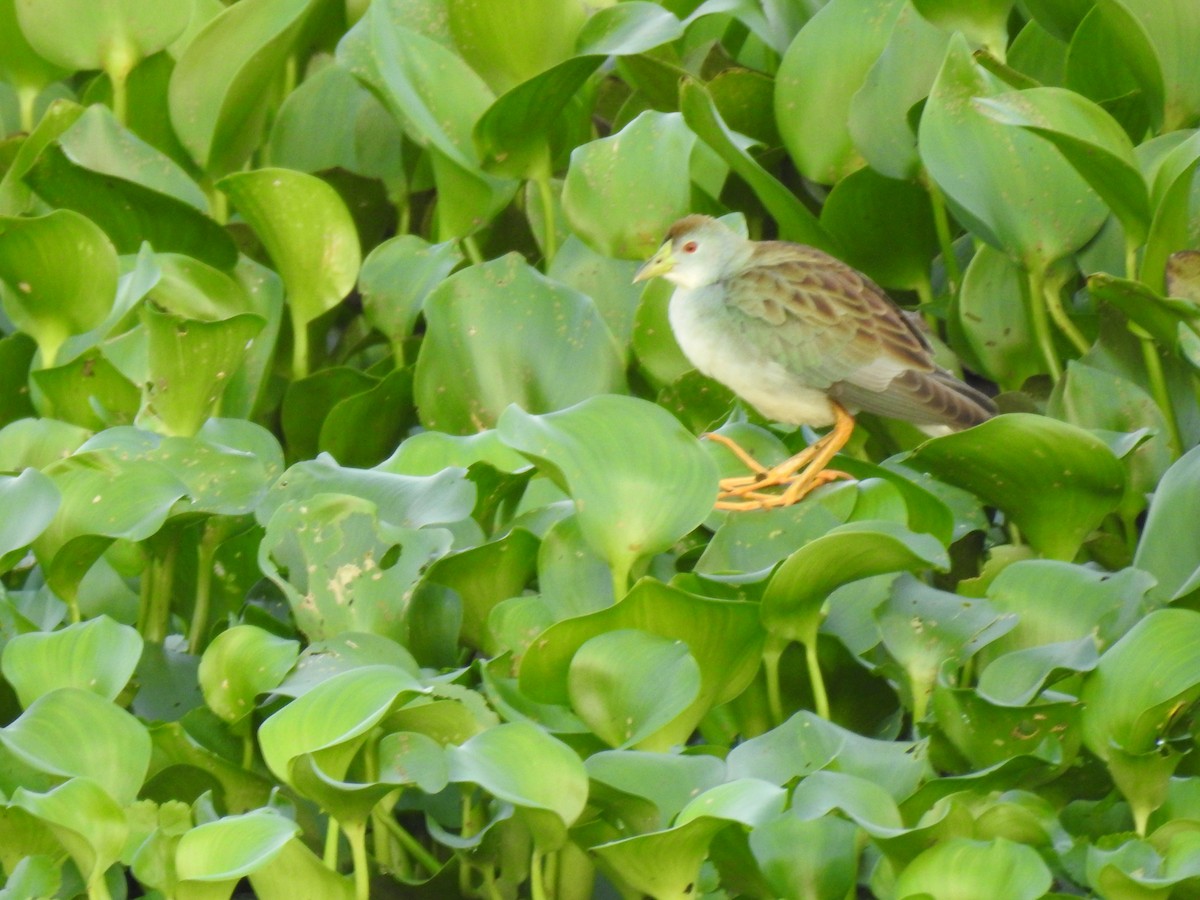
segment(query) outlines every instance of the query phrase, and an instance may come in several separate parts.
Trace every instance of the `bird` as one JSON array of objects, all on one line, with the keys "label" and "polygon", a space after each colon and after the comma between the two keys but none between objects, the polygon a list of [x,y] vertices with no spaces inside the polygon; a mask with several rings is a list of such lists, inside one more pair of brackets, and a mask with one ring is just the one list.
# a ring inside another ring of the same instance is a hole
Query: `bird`
[{"label": "bird", "polygon": [[822,484],[847,475],[827,467],[849,439],[855,427],[854,415],[863,411],[910,422],[932,436],[977,426],[997,413],[992,399],[934,362],[932,346],[920,328],[866,275],[820,249],[794,242],[747,240],[713,217],[693,214],[674,222],[659,250],[635,272],[634,283],[661,276],[675,285],[667,314],[679,347],[697,370],[721,383],[768,419],[794,426],[833,427],[826,435],[784,462],[768,469],[725,435],[705,435],[728,447],[752,471],[750,475],[721,479],[716,507],[728,510],[776,508],[792,505]]}]

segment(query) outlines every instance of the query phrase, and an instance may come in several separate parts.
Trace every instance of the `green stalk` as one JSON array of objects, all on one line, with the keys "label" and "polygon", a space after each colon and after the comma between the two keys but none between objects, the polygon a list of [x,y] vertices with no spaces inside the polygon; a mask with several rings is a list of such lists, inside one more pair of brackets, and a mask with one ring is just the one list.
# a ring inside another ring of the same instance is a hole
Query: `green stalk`
[{"label": "green stalk", "polygon": [[543,878],[542,862],[543,858],[542,854],[535,850],[532,853],[530,865],[530,880],[531,900],[547,900]]},{"label": "green stalk", "polygon": [[1177,458],[1182,454],[1183,442],[1179,425],[1167,386],[1161,358],[1156,344],[1151,335],[1135,323],[1128,322],[1129,330],[1138,338],[1153,398],[1162,412],[1168,427],[1168,444],[1173,457]]},{"label": "green stalk", "polygon": [[831,717],[827,693],[817,654],[817,642],[815,635],[813,640],[804,644],[807,668],[814,697],[815,712],[822,718],[827,720]]},{"label": "green stalk", "polygon": [[111,894],[108,888],[106,878],[104,872],[100,872],[90,879],[87,886],[87,895],[90,900],[111,900]]},{"label": "green stalk", "polygon": [[23,85],[17,88],[17,94],[21,131],[27,134],[32,131],[35,125],[35,115],[36,101],[40,91],[35,86]]},{"label": "green stalk", "polygon": [[293,379],[297,381],[307,376],[309,355],[307,322],[300,321],[297,316],[292,315],[293,347],[292,371]]},{"label": "green stalk", "polygon": [[155,542],[166,547],[160,555],[154,547],[150,547],[150,561],[142,577],[142,607],[140,613],[140,630],[144,639],[151,643],[161,644],[168,636],[170,625],[171,600],[175,566],[178,555],[179,535],[175,528],[160,533],[162,540]]},{"label": "green stalk", "polygon": [[784,721],[781,695],[781,689],[779,675],[779,668],[782,655],[787,646],[787,642],[770,635],[764,646],[762,654],[764,673],[767,692],[768,710],[771,721],[772,727],[780,725]]},{"label": "green stalk", "polygon": [[441,864],[435,856],[409,833],[391,816],[382,816],[380,820],[387,830],[406,851],[431,875],[437,872]]},{"label": "green stalk", "polygon": [[221,531],[212,527],[211,519],[203,526],[202,535],[197,548],[197,575],[193,606],[193,614],[189,630],[189,653],[196,655],[200,653],[202,641],[206,631],[211,602],[211,586],[217,542]]},{"label": "green stalk", "polygon": [[1044,273],[1040,270],[1029,269],[1027,273],[1027,282],[1031,317],[1035,338],[1041,350],[1052,380],[1058,381],[1062,374],[1062,367],[1053,343],[1045,302]]},{"label": "green stalk", "polygon": [[370,893],[369,886],[369,864],[366,849],[366,831],[365,822],[356,822],[352,824],[347,823],[342,826],[351,849],[353,874],[355,887],[355,900],[369,900]]},{"label": "green stalk", "polygon": [[549,173],[547,172],[538,176],[535,182],[537,186],[543,214],[543,250],[545,259],[544,268],[548,269],[557,252],[556,216]]},{"label": "green stalk", "polygon": [[476,241],[473,236],[468,235],[461,238],[461,242],[465,253],[472,264],[477,265],[483,263],[483,257]]},{"label": "green stalk", "polygon": [[340,828],[338,821],[331,816],[327,818],[325,845],[323,851],[323,861],[328,868],[335,871],[337,870],[338,843]]},{"label": "green stalk", "polygon": [[1051,318],[1060,331],[1074,346],[1081,356],[1087,353],[1091,345],[1070,318],[1062,304],[1061,295],[1062,284],[1057,280],[1043,278],[1042,283],[1045,302]]},{"label": "green stalk", "polygon": [[948,217],[943,196],[933,179],[926,174],[923,181],[930,197],[936,233],[945,269],[948,292],[951,296],[957,296],[962,277],[954,250]]}]

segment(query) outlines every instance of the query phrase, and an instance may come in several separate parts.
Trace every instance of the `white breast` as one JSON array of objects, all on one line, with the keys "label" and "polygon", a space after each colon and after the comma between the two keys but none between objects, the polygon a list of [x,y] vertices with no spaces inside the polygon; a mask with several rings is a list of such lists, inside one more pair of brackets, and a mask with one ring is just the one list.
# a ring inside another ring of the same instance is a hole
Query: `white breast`
[{"label": "white breast", "polygon": [[793,425],[806,424],[819,427],[833,423],[834,417],[830,401],[824,393],[805,386],[783,366],[776,362],[761,360],[762,350],[754,345],[737,325],[738,319],[723,303],[720,286],[710,285],[694,289],[678,288],[672,296],[669,306],[669,319],[677,341],[687,357],[698,370],[728,387],[767,418]]}]

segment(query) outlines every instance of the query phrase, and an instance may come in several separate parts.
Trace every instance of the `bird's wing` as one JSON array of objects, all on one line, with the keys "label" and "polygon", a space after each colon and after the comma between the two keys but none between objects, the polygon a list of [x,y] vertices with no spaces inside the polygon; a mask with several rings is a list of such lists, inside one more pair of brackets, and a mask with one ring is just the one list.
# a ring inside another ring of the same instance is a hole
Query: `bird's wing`
[{"label": "bird's wing", "polygon": [[758,243],[749,265],[726,281],[727,303],[750,319],[765,352],[813,388],[825,390],[842,381],[873,391],[884,391],[894,378],[906,371],[936,372],[929,343],[877,285],[853,268],[814,248],[782,242]]}]

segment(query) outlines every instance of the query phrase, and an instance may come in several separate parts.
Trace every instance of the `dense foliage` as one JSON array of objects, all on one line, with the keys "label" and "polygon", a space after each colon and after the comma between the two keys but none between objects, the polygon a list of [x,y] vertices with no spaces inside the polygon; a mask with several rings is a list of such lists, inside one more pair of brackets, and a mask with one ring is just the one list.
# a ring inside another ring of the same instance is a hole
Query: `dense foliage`
[{"label": "dense foliage", "polygon": [[[227,898],[471,897],[1034,898],[1052,893],[1120,898],[1200,897],[1200,788],[1192,708],[1200,693],[1200,371],[1200,191],[1199,5],[1193,0],[686,0],[583,4],[578,0],[0,0],[0,770],[0,896]],[[840,480],[788,510],[714,513],[717,476],[738,463],[699,433],[716,428],[773,461],[813,437],[764,422],[686,364],[665,321],[669,285],[629,283],[675,217],[697,211],[728,216],[735,227],[824,247],[865,271],[924,319],[945,357],[997,387],[1004,415],[969,431],[928,441],[908,425],[863,417]]]}]

